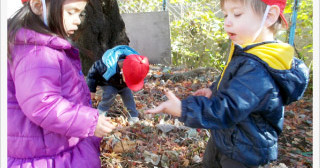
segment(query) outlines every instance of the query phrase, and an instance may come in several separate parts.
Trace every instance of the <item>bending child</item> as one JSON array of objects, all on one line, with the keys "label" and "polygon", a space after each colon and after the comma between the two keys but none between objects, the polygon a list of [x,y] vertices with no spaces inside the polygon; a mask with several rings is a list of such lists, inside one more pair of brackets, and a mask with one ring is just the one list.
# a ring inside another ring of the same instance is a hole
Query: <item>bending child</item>
[{"label": "bending child", "polygon": [[139,55],[136,51],[129,47],[125,45],[120,45],[106,51],[101,59],[97,60],[92,66],[89,70],[87,77],[87,83],[89,87],[91,94],[91,98],[94,99],[97,86],[101,86],[103,91],[102,99],[98,106],[99,113],[102,114],[107,115],[109,109],[111,105],[112,105],[117,94],[120,94],[124,104],[127,109],[129,113],[129,124],[131,125],[139,121],[139,114],[137,110],[132,91],[137,91],[143,88],[144,83],[144,79],[148,73],[149,69],[149,62],[147,57]]},{"label": "bending child", "polygon": [[277,159],[278,149],[278,137],[282,131],[284,119],[284,106],[302,97],[308,82],[308,69],[304,63],[294,57],[294,48],[288,44],[276,41],[274,37],[278,29],[282,24],[287,25],[283,12],[287,0],[221,0],[221,7],[224,14],[224,29],[233,42],[228,61],[219,79],[213,83],[211,87],[198,90],[192,95],[181,101],[170,91],[166,92],[168,99],[155,108],[147,110],[146,113],[157,113],[164,112],[179,117],[180,121],[189,127],[211,129],[211,136],[206,147],[203,161],[204,167],[220,167],[227,168],[256,167],[267,164]]},{"label": "bending child", "polygon": [[98,114],[98,110],[90,107],[90,93],[81,70],[79,51],[68,42],[68,37],[75,32],[81,22],[80,15],[88,1],[84,0],[22,0],[23,6],[8,22],[8,100],[8,131],[7,142],[9,147],[7,163],[8,167],[35,168],[101,168],[101,163],[99,158],[101,137],[106,136],[115,128],[110,119]]}]

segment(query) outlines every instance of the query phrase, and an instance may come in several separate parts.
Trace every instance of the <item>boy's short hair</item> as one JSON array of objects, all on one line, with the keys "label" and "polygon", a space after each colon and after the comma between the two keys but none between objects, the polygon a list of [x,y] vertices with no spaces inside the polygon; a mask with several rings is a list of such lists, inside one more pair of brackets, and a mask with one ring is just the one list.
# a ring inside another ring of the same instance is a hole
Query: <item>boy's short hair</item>
[{"label": "boy's short hair", "polygon": [[[255,12],[260,15],[263,16],[264,13],[267,7],[267,3],[272,4],[273,4],[273,1],[276,2],[280,2],[285,4],[281,6],[278,5],[280,9],[280,12],[283,13],[283,10],[285,6],[286,0],[221,0],[220,1],[221,8],[223,8],[226,1],[239,1],[245,5],[247,5],[249,2],[254,12]],[[277,21],[271,26],[270,25],[270,29],[274,34],[278,32],[281,28],[286,27],[287,27],[287,23],[284,17],[280,15]]]}]

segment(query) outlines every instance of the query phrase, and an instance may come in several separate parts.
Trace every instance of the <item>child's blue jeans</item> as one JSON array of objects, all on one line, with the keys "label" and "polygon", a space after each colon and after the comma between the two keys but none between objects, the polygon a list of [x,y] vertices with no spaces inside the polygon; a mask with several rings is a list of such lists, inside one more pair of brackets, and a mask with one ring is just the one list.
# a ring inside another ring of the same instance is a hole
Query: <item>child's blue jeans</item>
[{"label": "child's blue jeans", "polygon": [[100,102],[98,106],[99,114],[101,114],[106,113],[105,115],[106,115],[110,107],[112,105],[117,94],[120,94],[122,100],[130,115],[130,117],[138,117],[138,111],[136,110],[136,106],[132,92],[128,87],[126,87],[120,90],[112,86],[102,86],[103,93],[101,102]]}]

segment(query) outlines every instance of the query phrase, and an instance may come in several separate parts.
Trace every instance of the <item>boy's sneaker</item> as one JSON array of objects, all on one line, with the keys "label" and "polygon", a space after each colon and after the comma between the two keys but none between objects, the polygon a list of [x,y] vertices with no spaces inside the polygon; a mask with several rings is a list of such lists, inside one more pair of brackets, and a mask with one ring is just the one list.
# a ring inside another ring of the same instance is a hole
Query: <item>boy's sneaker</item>
[{"label": "boy's sneaker", "polygon": [[128,121],[130,126],[131,125],[132,125],[138,122],[139,120],[139,118],[137,117],[130,117]]}]

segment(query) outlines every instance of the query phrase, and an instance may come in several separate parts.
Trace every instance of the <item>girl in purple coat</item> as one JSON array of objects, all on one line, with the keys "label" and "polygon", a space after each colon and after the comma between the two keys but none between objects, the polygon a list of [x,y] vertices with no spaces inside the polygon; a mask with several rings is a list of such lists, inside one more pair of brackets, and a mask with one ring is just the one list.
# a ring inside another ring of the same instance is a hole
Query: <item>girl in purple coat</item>
[{"label": "girl in purple coat", "polygon": [[21,0],[25,4],[8,23],[8,118],[8,167],[66,168],[96,168],[101,167],[99,156],[99,144],[102,137],[107,135],[115,128],[109,119],[103,115],[99,116],[98,110],[90,107],[90,93],[82,73],[78,50],[73,47],[67,40],[68,36],[74,33],[81,22],[80,15],[87,4],[87,0]]}]

